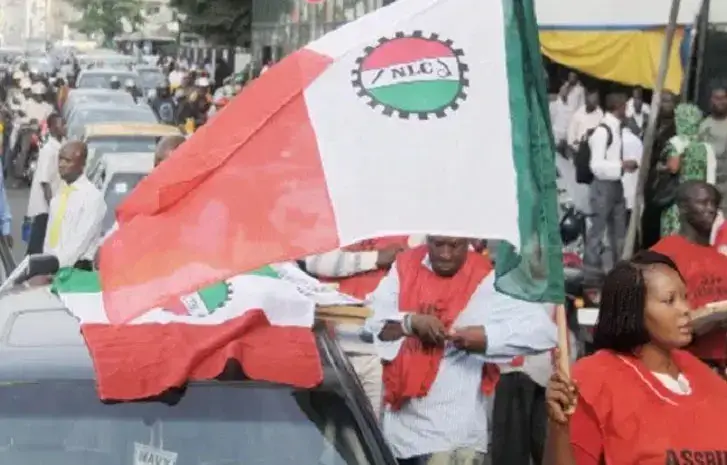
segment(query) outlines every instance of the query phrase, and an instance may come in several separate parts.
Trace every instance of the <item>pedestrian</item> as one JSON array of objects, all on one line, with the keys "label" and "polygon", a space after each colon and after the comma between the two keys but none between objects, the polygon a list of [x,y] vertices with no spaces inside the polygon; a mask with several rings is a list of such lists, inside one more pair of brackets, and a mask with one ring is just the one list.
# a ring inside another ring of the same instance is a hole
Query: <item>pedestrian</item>
[{"label": "pedestrian", "polygon": [[[640,167],[643,154],[643,145],[642,141],[629,127],[625,127],[622,132],[623,140],[623,160],[634,160]],[[639,175],[638,171],[628,173],[624,173],[622,179],[624,193],[626,212],[626,225],[629,224],[635,203],[636,199],[638,180]]]},{"label": "pedestrian", "polygon": [[720,463],[727,448],[727,437],[721,427],[727,412],[727,383],[684,349],[693,339],[690,323],[687,285],[674,262],[666,256],[650,251],[644,251],[614,267],[605,280],[599,317],[593,336],[598,352],[575,363],[570,380],[562,371],[551,377],[547,394],[547,406],[550,420],[544,465],[642,464],[646,465],[690,463],[697,456],[702,463]]},{"label": "pedestrian", "polygon": [[[700,124],[703,118],[702,112],[696,105],[685,103],[677,106],[675,110],[675,120],[677,135],[671,138],[665,150],[666,161],[665,176],[675,176],[680,183],[691,180],[704,181],[715,185],[717,170],[717,162],[714,150],[712,145],[699,139]],[[680,228],[679,221],[680,216],[679,209],[675,202],[662,212],[661,225],[661,237],[665,237],[678,232]]]},{"label": "pedestrian", "polygon": [[44,244],[48,220],[49,206],[52,198],[57,194],[62,182],[58,167],[59,153],[66,135],[65,123],[60,115],[53,113],[48,117],[47,122],[49,137],[39,152],[36,170],[32,179],[28,202],[27,219],[30,223],[30,230],[27,253],[31,254],[42,253]]},{"label": "pedestrian", "polygon": [[58,170],[63,183],[50,203],[48,225],[44,245],[44,253],[55,255],[61,267],[75,267],[88,270],[92,269],[92,262],[101,232],[102,222],[106,212],[106,205],[102,193],[83,175],[88,152],[86,144],[80,141],[71,141],[63,145],[59,153]]},{"label": "pedestrian", "polygon": [[716,185],[723,197],[721,208],[723,211],[727,211],[727,204],[724,199],[727,198],[727,86],[723,83],[717,83],[712,87],[710,102],[710,115],[702,122],[700,130],[700,138],[712,145],[717,160],[716,175]]},{"label": "pedestrian", "polygon": [[556,329],[543,305],[520,301],[495,291],[491,261],[471,249],[469,239],[429,235],[426,244],[400,253],[388,273],[371,296],[373,315],[369,324],[375,337],[375,346],[383,361],[384,406],[382,423],[384,435],[400,465],[442,464],[482,465],[491,463],[488,446],[491,429],[489,412],[498,375],[497,363],[509,362],[516,356],[549,351],[556,343]]},{"label": "pedestrian", "polygon": [[569,147],[573,152],[577,151],[582,141],[588,137],[604,118],[604,114],[600,106],[600,98],[598,90],[593,89],[588,91],[584,105],[579,108],[573,115],[568,126],[568,134],[567,136]]},{"label": "pedestrian", "polygon": [[[702,181],[692,180],[681,184],[678,189],[676,202],[680,216],[680,229],[672,235],[663,238],[651,249],[667,256],[675,262],[686,283],[690,307],[695,309],[714,302],[727,300],[727,257],[721,254],[717,248],[710,245],[711,235],[721,197],[715,186]],[[712,330],[699,335],[689,349],[695,355],[724,374],[727,367],[727,332],[724,327],[718,326]]]},{"label": "pedestrian", "polygon": [[642,139],[648,122],[650,111],[650,105],[644,102],[643,91],[643,87],[637,86],[632,91],[632,97],[628,100],[626,110],[626,124],[632,131],[636,135]]},{"label": "pedestrian", "polygon": [[612,259],[611,266],[618,261],[622,252],[626,229],[626,213],[624,191],[622,181],[623,174],[636,172],[638,164],[634,159],[623,160],[622,124],[625,118],[626,96],[621,93],[612,93],[606,96],[606,106],[607,112],[599,126],[595,130],[589,140],[591,154],[590,167],[594,177],[589,190],[589,197],[592,213],[591,224],[586,236],[586,245],[584,253],[584,285],[591,298],[598,298],[594,291],[598,288],[603,271],[603,264],[601,254],[603,240],[607,232]]}]

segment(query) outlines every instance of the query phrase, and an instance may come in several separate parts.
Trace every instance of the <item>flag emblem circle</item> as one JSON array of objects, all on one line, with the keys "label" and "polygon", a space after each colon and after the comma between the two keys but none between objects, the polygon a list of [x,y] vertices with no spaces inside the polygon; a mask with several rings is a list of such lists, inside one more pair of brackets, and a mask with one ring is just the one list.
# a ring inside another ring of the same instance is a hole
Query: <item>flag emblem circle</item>
[{"label": "flag emblem circle", "polygon": [[201,317],[207,316],[224,307],[230,301],[232,292],[230,284],[224,281],[207,286],[192,294],[175,299],[169,304],[164,306],[164,310],[180,315],[191,315]]},{"label": "flag emblem circle", "polygon": [[466,89],[469,85],[467,75],[469,68],[463,61],[464,53],[461,49],[455,48],[451,40],[443,40],[437,34],[425,35],[420,30],[409,34],[399,32],[392,38],[381,38],[376,45],[365,49],[363,55],[356,60],[356,67],[352,72],[353,78],[352,83],[359,97],[366,101],[369,107],[380,110],[385,116],[396,116],[405,120],[413,116],[421,120],[425,120],[432,116],[443,118],[456,111],[467,96]]}]

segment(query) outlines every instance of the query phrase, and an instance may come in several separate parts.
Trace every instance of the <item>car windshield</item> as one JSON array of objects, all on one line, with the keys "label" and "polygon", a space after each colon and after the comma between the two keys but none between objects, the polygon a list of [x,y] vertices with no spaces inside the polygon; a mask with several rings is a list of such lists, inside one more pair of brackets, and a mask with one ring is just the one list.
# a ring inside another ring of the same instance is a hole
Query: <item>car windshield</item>
[{"label": "car windshield", "polygon": [[93,381],[44,381],[36,383],[2,383],[0,390],[0,463],[11,465],[125,465],[134,464],[157,465],[241,465],[245,464],[360,465],[371,463],[371,457],[350,410],[339,395],[326,391],[295,390],[291,388],[240,382],[191,384],[177,403],[128,403],[104,404],[97,399]]},{"label": "car windshield", "polygon": [[157,123],[155,116],[151,110],[140,107],[128,108],[88,109],[80,109],[76,112],[73,112],[69,125],[84,124],[92,123],[96,124],[100,123],[121,122]]},{"label": "car windshield", "polygon": [[146,175],[146,173],[118,173],[113,175],[107,186],[104,196],[107,208],[105,216],[102,225],[102,234],[105,234],[113,225],[115,221],[115,213],[117,208],[121,203],[123,199],[127,196]]},{"label": "car windshield", "polygon": [[132,79],[139,86],[139,80],[137,75],[132,73],[119,73],[115,74],[109,73],[100,73],[96,74],[90,73],[85,73],[78,79],[77,88],[110,88],[111,78],[116,75],[122,85],[127,79]]},{"label": "car windshield", "polygon": [[165,79],[164,75],[161,71],[154,69],[149,69],[145,70],[139,70],[138,72],[140,77],[141,87],[148,89],[154,89],[164,83]]},{"label": "car windshield", "polygon": [[127,153],[154,152],[160,136],[147,136],[132,135],[128,136],[115,136],[93,137],[87,140],[87,144],[89,152],[106,153],[122,152]]},{"label": "car windshield", "polygon": [[121,103],[128,104],[133,103],[133,97],[126,91],[119,90],[117,91],[112,91],[94,94],[83,94],[76,96],[73,100],[73,104],[77,104],[90,102],[111,103]]}]

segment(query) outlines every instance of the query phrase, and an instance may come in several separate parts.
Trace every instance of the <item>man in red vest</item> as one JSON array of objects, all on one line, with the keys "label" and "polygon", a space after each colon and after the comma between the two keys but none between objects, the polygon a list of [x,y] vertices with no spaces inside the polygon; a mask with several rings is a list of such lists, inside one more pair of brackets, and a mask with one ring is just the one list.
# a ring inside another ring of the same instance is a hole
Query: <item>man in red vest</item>
[{"label": "man in red vest", "polygon": [[[375,290],[381,280],[389,270],[399,253],[413,245],[422,244],[423,237],[396,236],[363,241],[348,247],[305,258],[305,271],[324,282],[335,283],[340,292],[365,301],[367,296]],[[376,413],[380,412],[382,373],[381,362],[372,344],[362,339],[361,328],[339,325],[337,329],[339,338],[344,349],[349,358]],[[364,339],[371,335],[363,334]]]},{"label": "man in red vest", "polygon": [[491,399],[499,374],[496,363],[510,363],[514,357],[548,351],[556,345],[556,328],[545,305],[520,301],[495,291],[491,261],[470,248],[470,241],[464,238],[429,236],[425,245],[399,253],[390,271],[370,297],[370,304],[374,314],[369,324],[377,351],[384,363],[384,400],[383,425],[384,433],[400,465],[449,464],[484,465],[490,463],[488,447],[490,437],[489,414]]}]

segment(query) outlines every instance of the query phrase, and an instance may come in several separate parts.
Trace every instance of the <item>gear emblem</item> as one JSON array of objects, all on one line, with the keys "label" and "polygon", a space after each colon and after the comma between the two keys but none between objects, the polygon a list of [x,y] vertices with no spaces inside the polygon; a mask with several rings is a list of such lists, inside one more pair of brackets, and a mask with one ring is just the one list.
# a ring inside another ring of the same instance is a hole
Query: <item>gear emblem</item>
[{"label": "gear emblem", "polygon": [[224,307],[231,299],[232,289],[230,284],[224,280],[203,288],[197,292],[178,298],[163,307],[165,310],[179,315],[202,317],[209,316]]},{"label": "gear emblem", "polygon": [[381,38],[375,46],[367,47],[361,57],[356,60],[356,67],[352,72],[352,84],[357,93],[371,108],[380,110],[384,116],[396,116],[406,120],[413,116],[421,120],[426,120],[433,116],[444,118],[458,109],[467,96],[466,90],[469,85],[467,74],[470,68],[463,61],[464,53],[461,49],[455,48],[451,40],[445,40],[434,34],[426,36],[420,30],[409,34],[400,31],[392,38]]}]

